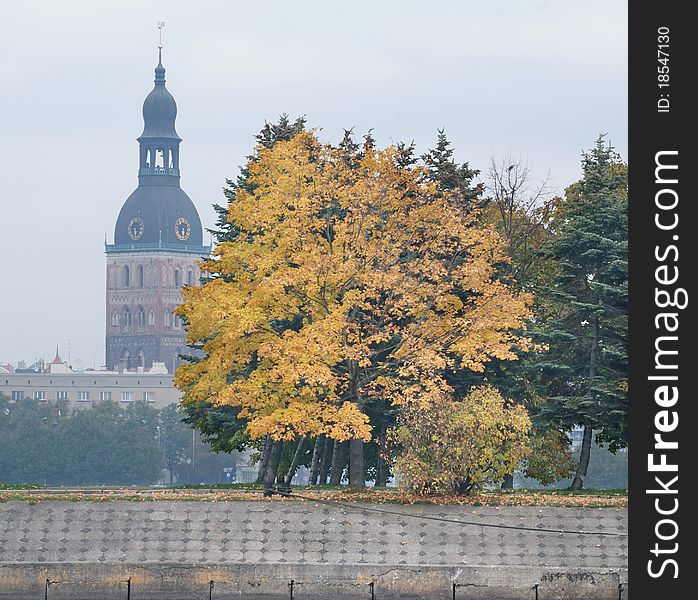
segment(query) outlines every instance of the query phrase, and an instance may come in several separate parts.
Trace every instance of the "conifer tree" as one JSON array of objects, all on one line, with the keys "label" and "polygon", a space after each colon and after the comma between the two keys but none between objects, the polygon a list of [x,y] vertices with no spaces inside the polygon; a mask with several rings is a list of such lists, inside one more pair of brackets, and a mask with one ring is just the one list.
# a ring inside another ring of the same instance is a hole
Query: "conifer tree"
[{"label": "conifer tree", "polygon": [[548,347],[535,364],[540,389],[547,398],[540,411],[542,416],[564,428],[582,426],[584,430],[581,453],[571,488],[581,490],[589,462],[593,431],[597,431],[597,441],[608,443],[612,451],[626,444],[627,422],[627,328],[628,276],[627,167],[601,135],[592,150],[582,156],[583,179],[568,188],[565,196],[555,208],[548,226],[552,234],[543,251],[552,266],[547,281],[540,282],[536,294],[538,306],[535,339]]},{"label": "conifer tree", "polygon": [[453,150],[443,128],[438,130],[436,147],[427,151],[421,158],[427,171],[429,180],[437,184],[440,190],[447,192],[461,200],[467,208],[481,207],[483,187],[481,183],[473,185],[474,180],[481,171],[470,168],[469,163],[457,164],[453,158]]}]

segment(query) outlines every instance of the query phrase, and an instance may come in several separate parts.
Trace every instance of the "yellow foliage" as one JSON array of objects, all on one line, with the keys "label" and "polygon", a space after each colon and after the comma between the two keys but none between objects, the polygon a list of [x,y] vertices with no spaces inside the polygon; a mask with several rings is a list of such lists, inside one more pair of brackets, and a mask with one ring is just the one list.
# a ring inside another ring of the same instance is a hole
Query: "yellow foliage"
[{"label": "yellow foliage", "polygon": [[229,208],[229,219],[240,232],[238,241],[220,244],[202,269],[216,278],[201,287],[186,288],[178,314],[188,322],[188,342],[202,344],[206,358],[177,370],[176,383],[185,393],[184,402],[210,401],[239,407],[252,437],[270,435],[276,439],[323,434],[339,440],[353,438],[370,439],[370,427],[362,409],[369,398],[400,404],[419,395],[425,402],[449,393],[442,376],[445,370],[463,368],[481,371],[490,359],[514,360],[530,343],[519,335],[530,312],[531,299],[496,279],[495,264],[506,259],[499,236],[428,181],[422,169],[400,167],[396,149],[368,150],[357,165],[343,159],[342,150],[321,144],[312,133],[304,132],[289,141],[258,149],[258,159],[248,165],[252,193],[240,190]]},{"label": "yellow foliage", "polygon": [[532,426],[525,407],[506,401],[496,389],[490,386],[473,387],[468,395],[461,400],[446,397],[433,402],[413,401],[403,407],[400,426],[390,432],[390,439],[398,454],[395,466],[399,478],[408,489],[421,494],[466,494],[485,485],[498,483],[528,455],[528,434]]},{"label": "yellow foliage", "polygon": [[553,428],[532,435],[529,444],[531,451],[526,461],[525,475],[537,480],[545,486],[571,476],[574,472],[576,463],[572,456],[569,437],[565,433]]}]

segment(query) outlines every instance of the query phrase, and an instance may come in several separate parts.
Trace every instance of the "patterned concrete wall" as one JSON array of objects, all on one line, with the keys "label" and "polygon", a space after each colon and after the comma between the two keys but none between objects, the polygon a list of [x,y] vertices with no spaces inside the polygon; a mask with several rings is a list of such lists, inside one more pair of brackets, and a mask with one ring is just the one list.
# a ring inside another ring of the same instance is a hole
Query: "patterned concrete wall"
[{"label": "patterned concrete wall", "polygon": [[[156,578],[164,586],[180,577],[199,586],[219,578],[219,598],[223,598],[224,582],[238,598],[243,584],[266,572],[275,593],[256,591],[256,597],[287,597],[286,583],[278,575],[304,582],[307,595],[316,583],[329,596],[313,590],[312,597],[330,597],[332,581],[354,581],[364,598],[366,585],[372,580],[388,594],[395,573],[422,572],[432,598],[451,594],[449,581],[471,586],[468,597],[485,597],[486,589],[499,589],[497,598],[533,598],[528,593],[536,585],[574,590],[570,597],[618,597],[618,584],[624,582],[627,560],[627,537],[627,512],[621,508],[586,509],[539,507],[496,507],[380,506],[397,514],[374,513],[367,505],[347,508],[292,501],[258,502],[74,502],[51,501],[38,503],[11,502],[0,505],[0,598],[5,587],[19,593],[19,580],[34,581],[32,590],[47,578],[87,572],[119,573],[121,589],[128,573],[141,574],[142,599],[151,580],[142,573],[161,571]],[[513,526],[522,528],[586,531],[590,534],[555,533],[498,527]],[[424,597],[416,583],[397,597]],[[100,585],[116,585],[111,574]],[[588,596],[579,593],[582,584],[592,590]],[[183,594],[187,584],[176,585],[175,591]],[[179,598],[173,592],[157,598]],[[558,590],[556,598],[568,597]],[[183,597],[205,597],[198,593]],[[452,523],[465,520],[474,524]]]}]

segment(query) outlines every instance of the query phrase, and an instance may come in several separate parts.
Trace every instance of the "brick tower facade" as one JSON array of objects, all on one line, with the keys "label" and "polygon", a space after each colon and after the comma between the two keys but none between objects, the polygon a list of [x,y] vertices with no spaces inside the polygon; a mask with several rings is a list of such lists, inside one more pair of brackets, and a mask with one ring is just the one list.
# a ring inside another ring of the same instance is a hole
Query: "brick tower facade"
[{"label": "brick tower facade", "polygon": [[139,161],[138,186],[122,206],[115,226],[114,243],[105,245],[107,261],[106,278],[106,367],[115,370],[152,367],[153,362],[164,362],[170,372],[180,363],[179,353],[187,353],[181,320],[171,313],[181,300],[179,293],[183,285],[197,285],[200,273],[196,261],[210,255],[210,246],[203,246],[201,222],[194,204],[180,187],[179,146],[181,141],[175,129],[177,109],[175,100],[165,86],[165,72],[161,58],[155,70],[155,85],[143,104],[144,131],[139,138]]}]

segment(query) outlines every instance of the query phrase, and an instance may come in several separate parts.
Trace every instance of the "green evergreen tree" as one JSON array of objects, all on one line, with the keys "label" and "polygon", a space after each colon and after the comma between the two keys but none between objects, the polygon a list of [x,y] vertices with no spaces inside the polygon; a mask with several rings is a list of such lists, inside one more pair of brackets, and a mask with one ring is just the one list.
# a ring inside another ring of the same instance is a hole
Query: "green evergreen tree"
[{"label": "green evergreen tree", "polygon": [[582,156],[583,178],[567,189],[565,196],[552,213],[548,226],[552,234],[544,248],[544,255],[552,267],[536,290],[538,301],[535,331],[536,340],[549,347],[532,365],[537,374],[537,383],[546,399],[540,408],[539,416],[564,429],[582,425],[584,432],[579,461],[572,485],[572,489],[581,489],[588,469],[593,431],[597,432],[597,441],[608,443],[611,451],[624,446],[627,440],[627,380],[628,374],[627,341],[628,271],[627,166],[601,135],[592,150]]},{"label": "green evergreen tree", "polygon": [[475,207],[482,206],[483,200],[483,187],[481,183],[473,184],[476,177],[480,174],[479,170],[471,169],[468,162],[457,164],[453,158],[453,150],[443,128],[438,130],[436,147],[427,151],[421,158],[428,172],[430,180],[436,182],[441,189],[457,194],[468,207]]}]

